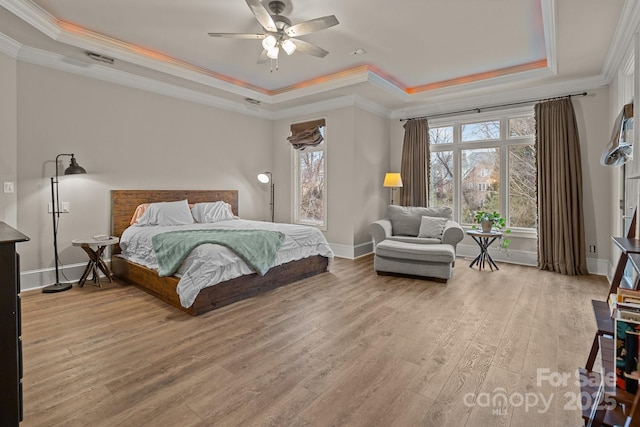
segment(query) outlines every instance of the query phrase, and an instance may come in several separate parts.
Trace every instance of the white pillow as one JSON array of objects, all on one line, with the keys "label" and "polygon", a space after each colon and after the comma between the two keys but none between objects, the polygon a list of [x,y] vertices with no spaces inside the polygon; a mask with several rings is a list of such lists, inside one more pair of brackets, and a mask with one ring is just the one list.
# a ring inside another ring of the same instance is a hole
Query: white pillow
[{"label": "white pillow", "polygon": [[137,220],[137,225],[144,226],[159,225],[164,226],[175,225],[194,224],[194,219],[189,208],[188,201],[186,200],[181,200],[183,201],[151,203],[147,208],[141,217]]},{"label": "white pillow", "polygon": [[419,232],[417,237],[428,238],[434,238],[441,239],[445,226],[447,222],[447,218],[424,216],[422,216]]},{"label": "white pillow", "polygon": [[233,219],[234,217],[230,204],[222,201],[210,203],[196,203],[191,210],[192,215],[196,222],[201,223],[211,223],[219,221]]}]

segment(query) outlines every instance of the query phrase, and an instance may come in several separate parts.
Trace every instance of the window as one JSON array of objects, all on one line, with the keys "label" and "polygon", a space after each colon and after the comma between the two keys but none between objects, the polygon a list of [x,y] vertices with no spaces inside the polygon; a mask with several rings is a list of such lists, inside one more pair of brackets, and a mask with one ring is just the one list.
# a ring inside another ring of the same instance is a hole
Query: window
[{"label": "window", "polygon": [[321,126],[320,132],[324,140],[315,146],[308,146],[302,150],[292,149],[294,153],[294,169],[295,173],[294,186],[294,222],[300,224],[313,225],[324,229],[326,225],[326,153],[325,126]]},{"label": "window", "polygon": [[472,224],[474,215],[478,210],[498,211],[506,218],[508,226],[513,229],[534,230],[537,226],[535,148],[535,122],[532,107],[496,113],[484,113],[453,118],[430,120],[430,173],[429,182],[430,206],[451,206],[457,220],[463,224]]}]

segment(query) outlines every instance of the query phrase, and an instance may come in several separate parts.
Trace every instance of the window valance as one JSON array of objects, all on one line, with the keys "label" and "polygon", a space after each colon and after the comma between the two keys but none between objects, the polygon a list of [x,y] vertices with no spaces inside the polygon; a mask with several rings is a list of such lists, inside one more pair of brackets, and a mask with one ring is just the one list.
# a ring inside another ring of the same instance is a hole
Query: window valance
[{"label": "window valance", "polygon": [[317,120],[293,124],[291,126],[291,135],[287,139],[295,149],[302,150],[309,146],[315,146],[319,144],[324,140],[320,129],[325,126],[325,119]]}]

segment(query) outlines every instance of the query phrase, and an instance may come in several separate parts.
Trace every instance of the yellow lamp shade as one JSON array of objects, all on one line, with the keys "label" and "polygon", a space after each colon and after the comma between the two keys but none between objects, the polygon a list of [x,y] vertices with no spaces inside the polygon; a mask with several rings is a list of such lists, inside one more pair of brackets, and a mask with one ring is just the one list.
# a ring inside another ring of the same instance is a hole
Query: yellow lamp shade
[{"label": "yellow lamp shade", "polygon": [[403,187],[403,185],[400,173],[386,173],[383,185],[385,187],[390,187],[394,188]]}]

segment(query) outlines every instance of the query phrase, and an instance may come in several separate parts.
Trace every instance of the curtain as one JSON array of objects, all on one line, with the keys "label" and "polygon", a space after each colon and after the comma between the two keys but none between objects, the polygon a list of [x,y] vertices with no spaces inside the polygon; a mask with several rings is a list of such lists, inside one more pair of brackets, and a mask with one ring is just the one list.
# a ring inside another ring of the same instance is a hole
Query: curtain
[{"label": "curtain", "polygon": [[580,144],[573,106],[570,97],[536,104],[535,109],[536,131],[536,154],[538,182],[538,268],[568,275],[577,275],[588,274],[586,263],[583,208],[583,192]]},{"label": "curtain", "polygon": [[325,119],[320,119],[318,120],[293,124],[291,126],[291,135],[287,139],[295,149],[302,150],[309,146],[315,146],[319,144],[324,140],[320,130],[325,124]]},{"label": "curtain", "polygon": [[403,206],[411,206],[426,207],[428,204],[428,187],[427,182],[429,174],[430,161],[429,156],[429,134],[428,123],[426,119],[416,119],[412,120],[408,120],[404,125],[405,132],[404,136],[401,163],[401,174],[403,185],[400,192],[400,204]]}]

